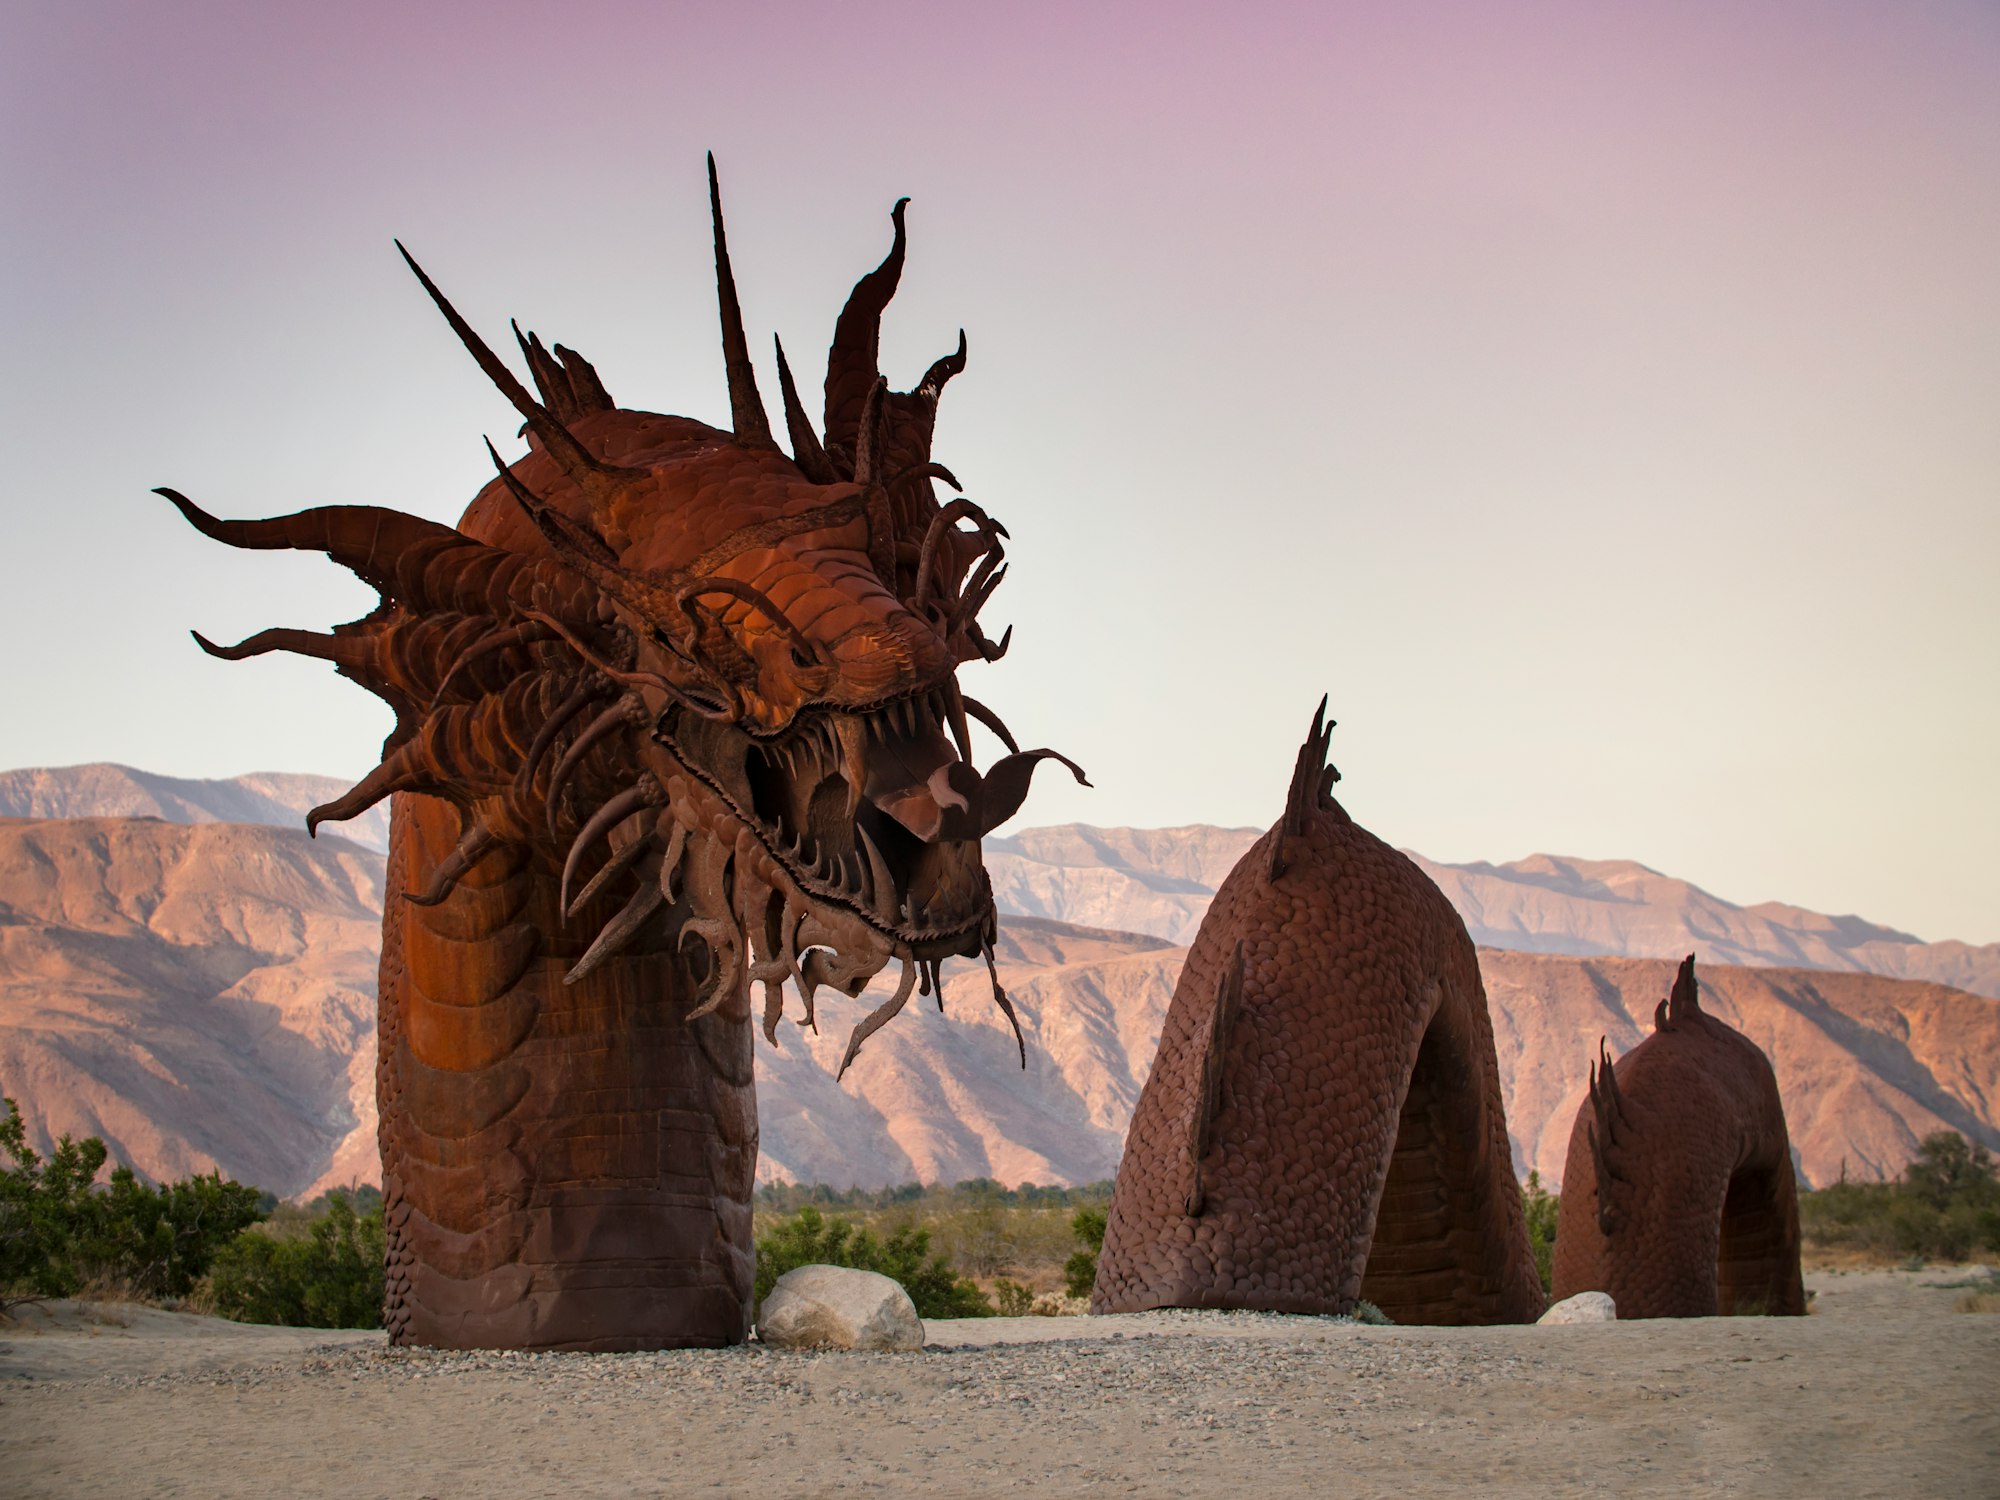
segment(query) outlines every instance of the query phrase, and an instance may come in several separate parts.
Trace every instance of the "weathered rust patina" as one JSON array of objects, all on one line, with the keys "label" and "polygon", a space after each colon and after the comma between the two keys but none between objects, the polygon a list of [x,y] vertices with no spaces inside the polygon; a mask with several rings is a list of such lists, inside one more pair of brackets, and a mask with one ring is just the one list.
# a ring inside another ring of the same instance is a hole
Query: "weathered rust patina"
[{"label": "weathered rust patina", "polygon": [[1126,1141],[1093,1296],[1095,1312],[1179,1306],[1344,1314],[1365,1297],[1398,1322],[1479,1323],[1532,1320],[1544,1307],[1509,1151],[1492,1030],[1473,945],[1449,901],[1411,861],[1355,824],[1333,796],[1324,704],[1298,757],[1284,815],[1225,879],[1191,947]]},{"label": "weathered rust patina", "polygon": [[[379,607],[327,635],[280,628],[210,652],[232,660],[280,649],[323,659],[391,705],[397,717],[379,768],[307,824],[347,818],[394,796],[380,995],[379,1101],[388,1235],[387,1327],[396,1343],[615,1350],[727,1343],[747,1335],[753,1275],[750,1202],[757,1150],[751,988],[762,984],[762,1030],[775,1042],[789,984],[809,1025],[819,985],[853,995],[894,959],[901,983],[852,1033],[845,1061],[953,956],[992,959],[995,916],[979,838],[1018,809],[1045,750],[1021,752],[996,716],[959,690],[957,667],[1001,657],[977,617],[1004,575],[1004,528],[966,498],[939,503],[932,482],[956,483],[929,453],[939,392],[965,364],[964,338],[907,393],[891,392],[877,370],[879,320],[903,269],[905,203],[895,205],[890,255],[856,285],[835,326],[817,431],[777,350],[790,456],[774,440],[750,364],[711,160],[709,193],[732,428],[618,407],[581,355],[514,330],[537,393],[531,395],[421,271],[409,264],[466,347],[523,418],[531,450],[481,490],[455,529],[384,508],[339,505],[261,521],[223,521],[163,489],[197,529],[234,547],[322,551],[379,590]],[[969,722],[989,725],[1010,753],[975,771]]]},{"label": "weathered rust patina", "polygon": [[1656,1007],[1654,1032],[1614,1063],[1602,1046],[1571,1133],[1564,1172],[1553,1267],[1555,1297],[1591,1290],[1609,1293],[1621,1319],[1745,1314],[1804,1315],[1805,1307],[1795,1171],[1776,1076],[1765,1054],[1743,1034],[1701,1009],[1693,954],[1681,963],[1671,994]]}]

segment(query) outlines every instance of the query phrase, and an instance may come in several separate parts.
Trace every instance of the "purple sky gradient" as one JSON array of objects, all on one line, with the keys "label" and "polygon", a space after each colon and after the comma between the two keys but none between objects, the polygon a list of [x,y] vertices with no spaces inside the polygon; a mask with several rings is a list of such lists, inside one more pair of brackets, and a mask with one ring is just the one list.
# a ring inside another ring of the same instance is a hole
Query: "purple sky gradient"
[{"label": "purple sky gradient", "polygon": [[701,152],[716,151],[754,352],[779,330],[796,366],[816,366],[845,290],[886,248],[889,204],[911,195],[911,260],[885,330],[884,371],[904,387],[966,327],[972,364],[947,395],[936,451],[1015,534],[1014,567],[988,615],[1017,645],[976,687],[1027,739],[1075,754],[1099,789],[1039,784],[1021,823],[1270,822],[1314,701],[1331,690],[1347,805],[1383,837],[1442,859],[1514,858],[1534,850],[1642,860],[1732,897],[1860,912],[1934,938],[2000,941],[2000,101],[2000,14],[1987,4],[1685,4],[964,7],[501,5],[293,7],[17,4],[0,68],[9,583],[0,765],[120,760],[175,774],[367,769],[389,720],[376,701],[314,663],[211,663],[186,638],[350,619],[371,596],[322,560],[231,553],[192,534],[148,489],[170,483],[225,515],[356,500],[453,520],[515,425],[394,256],[399,235],[490,338],[513,316],[588,353],[623,403],[721,421],[726,407],[709,272]]}]

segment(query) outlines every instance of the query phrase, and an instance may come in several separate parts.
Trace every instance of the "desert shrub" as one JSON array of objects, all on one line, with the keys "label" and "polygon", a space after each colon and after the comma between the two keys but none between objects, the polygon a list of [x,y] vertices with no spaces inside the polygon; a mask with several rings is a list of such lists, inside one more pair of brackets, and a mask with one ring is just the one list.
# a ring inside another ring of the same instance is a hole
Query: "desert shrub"
[{"label": "desert shrub", "polygon": [[315,1201],[316,1213],[302,1234],[279,1235],[255,1232],[241,1233],[217,1256],[209,1285],[209,1295],[218,1314],[242,1322],[330,1328],[380,1328],[384,1290],[384,1220],[379,1191],[362,1213],[347,1192],[333,1192]]},{"label": "desert shrub", "polygon": [[1799,1195],[1802,1236],[1812,1247],[1850,1249],[1885,1259],[1959,1261],[1982,1251],[2000,1250],[2000,1189],[1994,1160],[1986,1148],[1950,1130],[1926,1135],[1903,1178],[1889,1183],[1837,1183]]},{"label": "desert shrub", "polygon": [[945,1257],[963,1276],[989,1282],[1002,1277],[1026,1282],[1044,1293],[1064,1285],[1063,1262],[1077,1248],[1069,1220],[1078,1208],[1107,1206],[1112,1186],[1108,1181],[1072,1188],[1026,1184],[1009,1189],[990,1179],[971,1179],[952,1186],[907,1184],[889,1189],[836,1189],[822,1185],[768,1184],[758,1189],[755,1201],[760,1226],[811,1206],[826,1216],[832,1211],[882,1239],[904,1229],[926,1231],[932,1251]]},{"label": "desert shrub", "polygon": [[1560,1195],[1550,1193],[1542,1186],[1538,1171],[1532,1169],[1522,1189],[1523,1206],[1530,1244],[1537,1270],[1545,1295],[1552,1293],[1552,1261],[1558,1220]]},{"label": "desert shrub", "polygon": [[1106,1209],[1095,1207],[1079,1208],[1071,1218],[1071,1231],[1082,1246],[1067,1258],[1063,1270],[1066,1291],[1073,1297],[1088,1298],[1093,1292],[1098,1262],[1107,1228],[1108,1214]]},{"label": "desert shrub", "polygon": [[1995,1162],[1986,1147],[1951,1131],[1937,1131],[1925,1137],[1901,1181],[1908,1195],[1941,1214],[1963,1204],[1983,1205],[1993,1203],[2000,1194],[1996,1184]]},{"label": "desert shrub", "polygon": [[881,1238],[843,1218],[827,1218],[810,1204],[758,1234],[755,1297],[760,1306],[779,1276],[802,1265],[830,1264],[872,1271],[891,1277],[905,1288],[922,1319],[992,1316],[994,1308],[972,1282],[959,1275],[947,1255],[931,1255],[929,1231],[905,1224]]},{"label": "desert shrub", "polygon": [[126,1165],[116,1167],[105,1185],[95,1182],[109,1155],[102,1139],[62,1137],[46,1162],[26,1143],[24,1123],[12,1099],[5,1099],[6,1119],[0,1122],[0,1148],[9,1164],[0,1168],[0,1295],[73,1296],[88,1288],[111,1288],[146,1299],[182,1298],[190,1293],[218,1254],[241,1231],[264,1216],[262,1193],[213,1173],[157,1186],[146,1184]]}]

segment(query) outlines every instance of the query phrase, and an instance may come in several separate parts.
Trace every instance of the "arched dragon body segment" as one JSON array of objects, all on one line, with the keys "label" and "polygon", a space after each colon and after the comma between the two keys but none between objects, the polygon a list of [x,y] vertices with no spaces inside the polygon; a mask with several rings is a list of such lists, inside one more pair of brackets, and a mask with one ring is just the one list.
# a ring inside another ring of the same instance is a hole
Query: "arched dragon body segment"
[{"label": "arched dragon body segment", "polygon": [[1607,1052],[1592,1069],[1590,1089],[1577,1115],[1567,1152],[1553,1266],[1553,1290],[1558,1299],[1591,1289],[1610,1294],[1621,1318],[1805,1314],[1796,1182],[1781,1099],[1772,1065],[1755,1043],[1700,1008],[1692,954],[1680,966],[1671,995],[1656,1010],[1654,1033],[1613,1064]]},{"label": "arched dragon body segment", "polygon": [[772,438],[747,349],[710,162],[716,267],[733,430],[616,406],[592,366],[573,351],[514,330],[536,390],[532,395],[422,272],[412,268],[475,360],[522,415],[531,451],[498,471],[454,529],[377,507],[337,506],[259,521],[223,521],[165,490],[193,526],[231,546],[322,551],[379,590],[375,611],[326,635],[277,629],[212,653],[232,659],[278,649],[320,657],[391,704],[397,720],[377,770],[307,823],[343,819],[393,795],[378,1074],[389,1244],[388,1326],[395,1340],[453,1346],[635,1348],[732,1342],[747,1333],[752,1277],[749,1202],[757,1154],[750,987],[762,984],[762,1030],[775,1042],[789,984],[809,1025],[820,984],[854,995],[893,959],[903,964],[897,991],[854,1031],[846,1060],[953,956],[990,958],[995,916],[978,840],[1017,809],[1046,750],[1011,752],[981,772],[974,766],[969,721],[999,722],[958,688],[957,666],[1001,656],[977,619],[1003,572],[1005,530],[967,499],[939,504],[929,443],[941,386],[964,365],[964,339],[907,394],[892,393],[875,369],[879,323],[905,254],[902,203],[889,259],[859,282],[835,329],[821,439],[779,354],[790,458]]},{"label": "arched dragon body segment", "polygon": [[1220,888],[1190,950],[1126,1141],[1091,1305],[1099,1313],[1184,1305],[1341,1314],[1365,1296],[1398,1322],[1485,1323],[1534,1319],[1543,1305],[1512,1168],[1492,1033],[1472,942],[1447,900],[1411,861],[1354,824],[1332,795],[1324,706],[1298,759],[1284,817],[1244,856]]}]

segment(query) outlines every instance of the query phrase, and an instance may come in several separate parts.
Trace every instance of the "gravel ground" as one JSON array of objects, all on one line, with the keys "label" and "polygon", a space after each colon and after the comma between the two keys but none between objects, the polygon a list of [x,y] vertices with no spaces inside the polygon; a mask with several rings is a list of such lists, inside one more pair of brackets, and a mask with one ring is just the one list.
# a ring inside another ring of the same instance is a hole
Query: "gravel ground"
[{"label": "gravel ground", "polygon": [[389,1349],[378,1335],[250,1328],[144,1309],[43,1309],[0,1337],[0,1496],[53,1496],[522,1497],[1137,1494],[1426,1496],[1491,1494],[2000,1496],[2000,1318],[1954,1312],[1964,1272],[1815,1276],[1816,1316],[1468,1330],[1370,1327],[1301,1317],[1183,1312],[1114,1317],[930,1323],[926,1349],[910,1354],[793,1353],[752,1347],[634,1355],[534,1355]]}]

